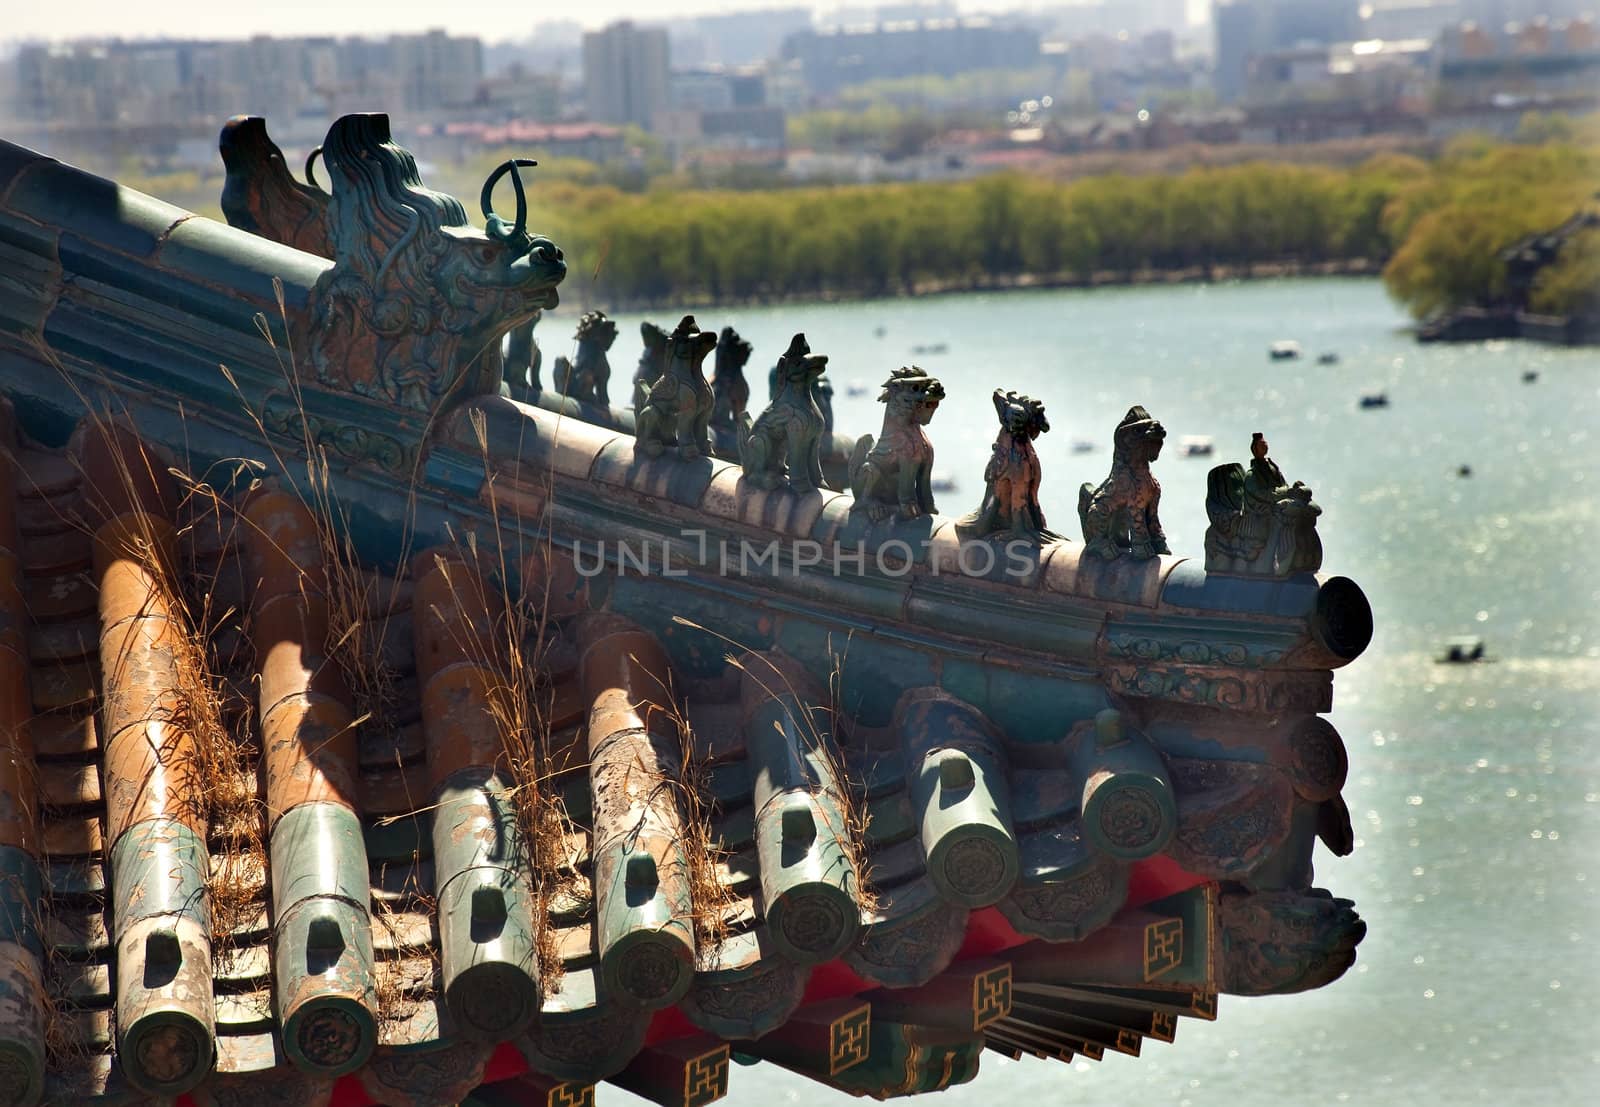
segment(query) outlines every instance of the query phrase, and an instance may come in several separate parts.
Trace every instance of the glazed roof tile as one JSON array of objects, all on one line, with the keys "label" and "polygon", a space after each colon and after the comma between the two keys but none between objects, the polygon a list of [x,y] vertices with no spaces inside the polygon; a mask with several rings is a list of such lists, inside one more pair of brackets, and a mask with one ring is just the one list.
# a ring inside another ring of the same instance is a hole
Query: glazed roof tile
[{"label": "glazed roof tile", "polygon": [[[749,655],[737,662],[744,696],[691,702],[653,637],[617,616],[598,614],[547,629],[543,691],[555,748],[590,749],[543,786],[570,808],[550,894],[540,901],[525,852],[464,901],[439,880],[435,825],[452,788],[513,802],[504,739],[505,601],[459,550],[427,551],[401,581],[355,568],[330,582],[326,546],[312,512],[292,494],[258,491],[237,505],[183,501],[160,456],[129,433],[88,427],[64,450],[19,445],[1,476],[10,534],[0,529],[4,648],[27,652],[27,702],[11,696],[35,745],[6,759],[6,794],[39,800],[14,806],[4,841],[37,858],[46,893],[38,936],[45,970],[53,1097],[122,1100],[208,1059],[174,1029],[161,1040],[178,1055],[132,1076],[117,1019],[140,1009],[118,993],[119,979],[147,977],[160,940],[115,950],[122,916],[160,889],[133,885],[108,858],[126,836],[186,831],[204,841],[211,869],[199,892],[214,903],[194,967],[206,993],[180,999],[215,1030],[215,1072],[185,1089],[195,1103],[251,1102],[250,1075],[285,1072],[283,928],[301,904],[285,887],[327,888],[274,835],[295,813],[331,806],[355,819],[361,902],[346,905],[369,930],[367,976],[345,989],[373,1020],[373,1040],[353,1073],[300,1076],[307,1101],[455,1102],[478,1084],[505,1046],[549,1080],[650,1085],[659,1069],[728,1039],[780,1059],[805,1050],[765,1038],[822,993],[792,941],[833,919],[803,904],[778,943],[769,928],[779,855],[762,847],[769,813],[779,842],[832,838],[845,863],[814,886],[861,910],[862,929],[833,971],[877,987],[873,1018],[902,1016],[1008,962],[958,960],[970,912],[930,875],[912,764],[929,744],[1003,763],[1003,742],[976,713],[941,691],[908,700],[902,712],[952,712],[963,724],[907,723],[923,737],[855,728],[846,764],[828,760],[832,736],[791,734],[778,762],[763,728],[808,723],[826,694],[782,655]],[[1061,937],[1062,924],[1029,900],[1028,886],[1075,890],[1104,916],[1121,906],[1118,880],[1065,880],[1089,859],[1075,825],[1079,774],[1055,770],[1018,774],[1005,789],[1020,842],[1021,885],[1010,895],[988,895],[1019,933]],[[446,1001],[444,929],[511,905],[530,938],[540,909],[552,934],[542,956],[533,943],[483,984],[515,1034],[473,1033]],[[640,979],[601,986],[602,952],[630,934],[633,888],[665,903],[649,933],[678,918],[684,975],[656,1002],[641,981],[665,967],[658,952],[640,958]],[[376,630],[366,648],[386,698],[363,709],[330,647],[330,613],[350,586]],[[220,772],[204,765],[174,656],[204,662],[203,688],[240,761]],[[701,876],[665,844],[687,840],[677,785],[684,750],[692,750],[715,858]],[[1253,787],[1248,772],[1182,797],[1184,811]],[[630,847],[596,886],[590,852],[616,832]],[[655,822],[668,852],[637,848],[640,829]],[[865,824],[858,837],[826,823],[847,811]],[[162,643],[175,633],[207,647],[189,655]],[[245,799],[230,806],[196,800],[211,788]],[[715,922],[700,917],[708,889],[690,885],[709,877]],[[867,849],[859,876],[849,866],[857,844]],[[1027,1045],[1027,1029],[991,1039]],[[652,1040],[664,1054],[635,1057]]]},{"label": "glazed roof tile", "polygon": [[[356,359],[312,386],[297,411],[249,315],[274,309],[277,282],[295,335],[383,233],[340,216],[335,264],[252,238],[0,143],[0,257],[8,263],[0,370],[35,441],[0,419],[0,843],[0,1104],[177,1101],[185,1104],[586,1102],[605,1079],[671,1103],[708,1102],[727,1090],[731,1060],[762,1057],[849,1092],[889,1096],[971,1078],[983,1049],[1092,1057],[1170,1038],[1177,1017],[1214,1018],[1218,991],[1266,994],[1326,984],[1349,965],[1362,928],[1349,904],[1310,888],[1312,841],[1350,850],[1343,743],[1325,721],[1332,669],[1359,654],[1372,627],[1351,581],[1210,572],[1183,558],[1104,556],[1051,537],[1016,579],[966,570],[956,519],[876,523],[847,496],[761,489],[735,464],[650,457],[635,439],[495,397],[489,374],[409,333],[396,380],[349,379]],[[692,554],[683,581],[580,573],[563,544],[626,536],[662,541],[688,525],[720,541],[919,542],[905,573],[812,571],[741,581]],[[267,451],[275,484],[224,496],[198,493],[184,477]],[[390,142],[384,117],[344,119],[331,136],[390,163],[411,190],[415,165]],[[548,304],[560,256],[517,225],[535,281],[523,292]],[[452,216],[441,236],[387,246],[506,254]],[[121,387],[143,427],[66,420]],[[470,386],[424,427],[414,375]],[[440,198],[409,191],[393,201],[414,215]],[[322,452],[344,466],[335,483],[314,480]],[[408,555],[412,532],[449,545]]]}]

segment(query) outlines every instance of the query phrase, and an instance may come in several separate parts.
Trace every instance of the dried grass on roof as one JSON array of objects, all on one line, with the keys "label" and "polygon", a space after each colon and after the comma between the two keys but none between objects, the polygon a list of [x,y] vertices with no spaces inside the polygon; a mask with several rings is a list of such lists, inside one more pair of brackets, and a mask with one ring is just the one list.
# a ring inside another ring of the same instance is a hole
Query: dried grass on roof
[{"label": "dried grass on roof", "polygon": [[[840,747],[841,734],[850,721],[840,704],[841,671],[848,651],[848,640],[845,654],[834,654],[830,637],[829,654],[832,661],[828,681],[827,726],[819,727],[811,711],[802,711],[798,719],[785,709],[796,729],[808,736],[808,747],[823,760],[835,785],[827,791],[840,813],[843,826],[829,827],[851,867],[854,894],[864,917],[876,912],[879,899],[869,880],[867,833],[871,818],[864,801],[865,788],[851,778]],[[751,669],[741,658],[754,652],[733,638],[681,616],[673,616],[673,622],[714,636],[734,649],[724,657],[728,664],[751,678],[776,702],[784,692],[802,705],[808,700],[795,689],[782,669],[769,663],[764,671]]]},{"label": "dried grass on roof", "polygon": [[[116,454],[117,477],[130,493],[156,476],[170,478],[182,496],[173,520],[177,564],[165,550],[148,514],[140,514],[121,551],[143,569],[152,590],[148,603],[163,614],[178,631],[171,645],[175,696],[171,724],[192,737],[197,758],[194,781],[180,791],[167,815],[205,825],[212,859],[207,879],[212,964],[219,968],[231,955],[236,933],[252,924],[265,907],[266,857],[263,842],[264,807],[255,784],[259,749],[250,723],[252,705],[212,667],[213,646],[218,635],[237,622],[239,613],[214,606],[215,566],[203,566],[195,556],[195,536],[207,527],[215,527],[224,548],[234,543],[236,518],[216,489],[175,467],[142,475],[127,470],[128,459]],[[108,434],[128,421],[97,412],[83,421],[90,433]],[[159,464],[148,450],[142,454],[146,465]],[[81,481],[86,497],[95,493],[88,480]]]},{"label": "dried grass on roof", "polygon": [[[500,522],[501,511],[483,418],[476,412],[471,423],[479,447],[494,525],[490,543],[479,543],[477,534],[451,535],[458,554],[475,569],[486,588],[498,588],[499,618],[488,643],[469,644],[479,661],[496,678],[489,704],[501,735],[511,797],[519,828],[524,863],[531,876],[535,900],[535,927],[539,977],[546,995],[557,989],[565,971],[555,927],[550,921],[557,900],[584,901],[593,897],[579,871],[580,855],[570,844],[581,840],[582,831],[572,820],[553,781],[560,770],[551,737],[555,688],[549,677],[548,652],[551,628],[548,578],[530,581],[526,567],[532,562],[520,529],[509,535]],[[541,551],[548,565],[550,552],[548,545]]]}]

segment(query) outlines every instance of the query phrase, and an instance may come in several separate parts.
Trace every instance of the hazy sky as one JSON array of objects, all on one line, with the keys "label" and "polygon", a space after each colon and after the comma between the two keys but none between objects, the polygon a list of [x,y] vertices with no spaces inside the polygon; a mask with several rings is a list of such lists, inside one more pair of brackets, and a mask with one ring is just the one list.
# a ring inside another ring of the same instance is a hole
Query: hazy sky
[{"label": "hazy sky", "polygon": [[[95,35],[133,37],[242,37],[252,34],[384,34],[442,27],[456,33],[476,33],[489,40],[526,37],[534,23],[569,18],[594,27],[624,17],[645,19],[713,12],[808,5],[830,8],[840,4],[827,0],[677,0],[473,0],[442,3],[437,0],[268,0],[260,5],[227,0],[77,0],[60,6],[40,0],[1,0],[0,39],[58,39]],[[960,0],[963,11],[1001,10],[1043,6],[1041,0]]]}]

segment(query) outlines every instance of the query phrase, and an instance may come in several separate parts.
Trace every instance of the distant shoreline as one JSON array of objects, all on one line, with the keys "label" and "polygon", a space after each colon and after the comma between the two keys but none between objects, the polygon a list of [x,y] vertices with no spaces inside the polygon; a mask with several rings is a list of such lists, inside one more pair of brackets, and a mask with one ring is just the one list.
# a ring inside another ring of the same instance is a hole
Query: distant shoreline
[{"label": "distant shoreline", "polygon": [[1127,273],[1104,269],[1086,277],[1081,274],[1030,274],[947,281],[924,281],[898,289],[849,291],[823,290],[748,297],[718,297],[702,294],[659,299],[595,298],[608,312],[637,312],[682,308],[761,307],[805,303],[846,303],[879,300],[907,299],[999,291],[1077,289],[1249,281],[1304,277],[1380,277],[1384,263],[1372,259],[1355,258],[1309,263],[1292,260],[1234,265],[1192,266],[1177,270],[1142,269]]}]

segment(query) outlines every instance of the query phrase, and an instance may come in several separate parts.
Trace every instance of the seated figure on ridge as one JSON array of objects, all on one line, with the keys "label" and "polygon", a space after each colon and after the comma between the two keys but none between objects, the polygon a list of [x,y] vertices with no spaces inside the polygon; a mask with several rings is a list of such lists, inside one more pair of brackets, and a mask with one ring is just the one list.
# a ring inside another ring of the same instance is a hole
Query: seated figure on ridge
[{"label": "seated figure on ridge", "polygon": [[1207,572],[1278,576],[1319,570],[1323,554],[1315,523],[1322,510],[1312,501],[1312,490],[1302,482],[1288,483],[1276,463],[1268,456],[1268,444],[1261,432],[1255,432],[1251,444],[1252,458],[1248,472],[1237,462],[1212,469],[1208,478],[1207,512],[1211,522],[1204,539]]}]

